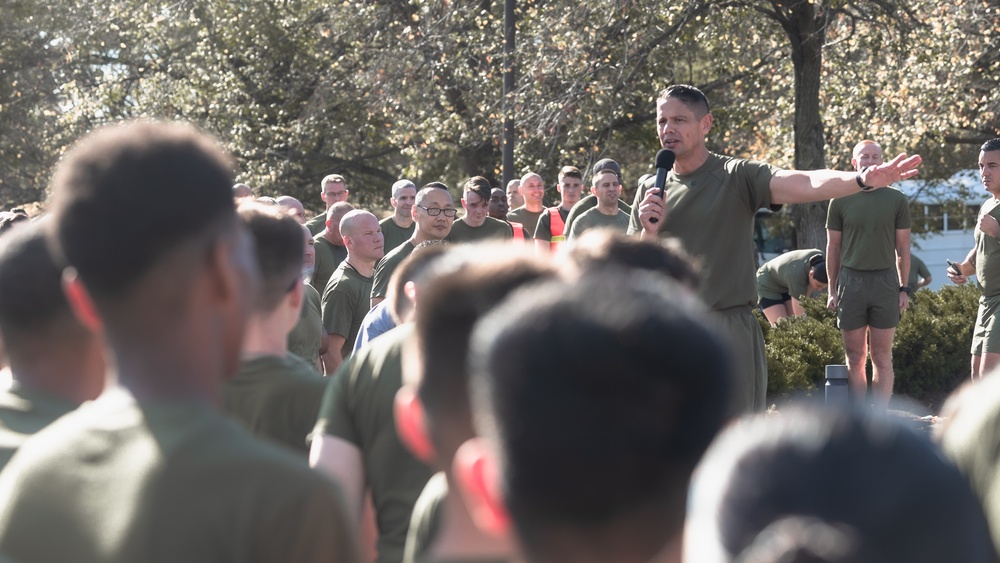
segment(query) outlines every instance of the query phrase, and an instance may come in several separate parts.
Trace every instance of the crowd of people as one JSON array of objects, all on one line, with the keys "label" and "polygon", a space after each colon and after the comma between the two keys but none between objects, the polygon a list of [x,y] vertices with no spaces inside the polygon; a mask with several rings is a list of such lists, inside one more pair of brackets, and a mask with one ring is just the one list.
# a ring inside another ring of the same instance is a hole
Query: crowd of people
[{"label": "crowd of people", "polygon": [[[920,156],[883,161],[879,145],[865,140],[855,148],[855,171],[796,171],[710,152],[705,143],[713,124],[708,99],[697,88],[677,84],[658,93],[657,139],[676,159],[663,176],[643,175],[632,205],[621,200],[623,172],[615,160],[599,160],[587,173],[568,165],[557,173],[558,205],[544,207],[545,179],[533,171],[502,188],[477,175],[454,192],[444,183],[399,180],[390,187],[392,213],[384,219],[351,203],[347,177],[331,173],[319,185],[325,212],[309,219],[301,202],[289,196],[261,197],[245,184],[234,184],[234,163],[213,138],[187,124],[139,121],[107,126],[78,140],[54,171],[47,213],[34,219],[19,211],[0,214],[0,346],[5,388],[0,395],[0,561],[156,562],[161,561],[359,562],[504,561],[551,562],[996,562],[1000,543],[1000,506],[995,496],[1000,385],[989,379],[955,395],[936,441],[890,416],[884,408],[892,389],[891,339],[910,292],[909,215],[891,184],[916,175]],[[772,323],[801,312],[800,299],[827,286],[843,335],[855,402],[845,406],[806,405],[769,416],[764,411],[767,373],[757,306]],[[829,247],[792,252],[756,270],[750,224],[759,208],[830,199]],[[976,234],[976,247],[949,277],[960,284],[975,270],[985,290],[973,352],[973,374],[986,373],[999,353],[992,331],[1000,228],[988,200]],[[979,161],[987,191],[1000,198],[1000,145],[985,144]],[[870,352],[875,371],[870,409],[863,366]]]}]

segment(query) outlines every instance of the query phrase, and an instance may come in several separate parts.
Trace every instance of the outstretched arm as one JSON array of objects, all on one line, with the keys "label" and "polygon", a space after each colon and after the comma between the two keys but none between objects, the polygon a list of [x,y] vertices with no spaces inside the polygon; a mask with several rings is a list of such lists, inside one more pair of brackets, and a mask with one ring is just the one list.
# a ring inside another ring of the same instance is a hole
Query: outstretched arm
[{"label": "outstretched arm", "polygon": [[908,156],[904,153],[887,163],[867,168],[861,173],[826,170],[805,171],[787,170],[779,171],[772,177],[770,185],[771,193],[771,203],[776,204],[801,203],[825,200],[852,194],[860,190],[858,177],[865,186],[876,188],[888,186],[895,182],[913,177],[918,173],[918,167],[922,160],[919,155]]}]

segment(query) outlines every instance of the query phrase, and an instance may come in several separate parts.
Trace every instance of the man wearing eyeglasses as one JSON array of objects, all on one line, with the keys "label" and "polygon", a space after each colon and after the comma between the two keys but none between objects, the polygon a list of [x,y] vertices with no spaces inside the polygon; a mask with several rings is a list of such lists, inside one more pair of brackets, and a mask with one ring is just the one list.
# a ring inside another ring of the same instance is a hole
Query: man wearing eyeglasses
[{"label": "man wearing eyeglasses", "polygon": [[449,236],[457,211],[454,205],[454,200],[447,186],[440,182],[432,182],[422,187],[416,196],[416,202],[411,211],[416,227],[410,239],[385,255],[375,268],[371,299],[371,307],[375,306],[385,298],[389,280],[396,267],[421,243],[428,240],[444,240]]},{"label": "man wearing eyeglasses", "polygon": [[465,212],[462,218],[454,222],[449,240],[454,243],[473,242],[491,239],[501,239],[508,240],[512,238],[512,227],[507,222],[489,217],[491,185],[485,177],[475,176],[466,181],[463,187],[463,195],[461,203]]},{"label": "man wearing eyeglasses", "polygon": [[339,174],[330,174],[323,178],[321,182],[321,198],[325,204],[325,211],[309,220],[306,225],[314,236],[320,233],[326,226],[326,213],[335,203],[347,201],[349,196],[345,178]]}]

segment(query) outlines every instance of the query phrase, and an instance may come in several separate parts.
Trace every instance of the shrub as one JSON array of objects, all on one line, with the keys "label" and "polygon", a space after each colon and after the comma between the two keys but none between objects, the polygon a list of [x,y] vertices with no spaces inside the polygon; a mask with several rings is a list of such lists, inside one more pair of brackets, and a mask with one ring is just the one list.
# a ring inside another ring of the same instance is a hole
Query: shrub
[{"label": "shrub", "polygon": [[894,393],[905,395],[923,403],[936,403],[966,380],[970,372],[970,347],[980,293],[978,289],[967,286],[947,286],[936,292],[922,290],[916,293],[911,301],[911,308],[904,313],[895,335],[893,354],[895,378]]},{"label": "shrub", "polygon": [[[824,383],[824,369],[826,365],[843,363],[843,346],[840,332],[825,314],[818,310],[817,299],[803,301],[804,309],[811,312],[804,317],[786,318],[770,329],[765,336],[768,371],[768,399],[803,391],[810,393],[815,391]],[[823,302],[822,310],[827,311]]]},{"label": "shrub", "polygon": [[[894,394],[907,396],[926,405],[937,407],[942,399],[968,378],[970,358],[969,350],[980,293],[978,289],[968,286],[947,286],[937,292],[922,290],[915,294],[896,331],[893,350],[895,379]],[[767,361],[769,373],[768,396],[774,398],[799,392],[814,393],[823,386],[824,369],[827,364],[840,364],[844,362],[842,337],[836,326],[836,313],[826,308],[825,299],[807,299],[802,301],[805,317],[785,319],[775,327],[764,325]]]}]

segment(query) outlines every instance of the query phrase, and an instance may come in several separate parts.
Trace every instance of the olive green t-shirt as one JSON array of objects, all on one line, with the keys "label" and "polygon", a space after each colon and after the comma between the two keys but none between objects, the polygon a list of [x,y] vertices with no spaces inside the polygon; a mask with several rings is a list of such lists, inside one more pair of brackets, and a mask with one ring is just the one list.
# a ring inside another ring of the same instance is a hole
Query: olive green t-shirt
[{"label": "olive green t-shirt", "polygon": [[[566,232],[567,234],[578,217],[583,213],[597,206],[597,197],[588,193],[577,202],[569,211],[564,219]],[[618,201],[618,207],[627,214],[631,215],[632,211],[632,207],[620,198]]]},{"label": "olive green t-shirt", "polygon": [[0,470],[4,467],[25,440],[63,415],[75,409],[76,405],[43,391],[25,386],[15,380],[7,384],[6,389],[0,391]]},{"label": "olive green t-shirt", "polygon": [[402,384],[401,355],[403,344],[413,333],[413,324],[404,324],[381,335],[348,359],[330,379],[320,410],[320,415],[312,436],[331,435],[356,445],[362,453],[366,480],[371,490],[379,532],[378,545],[378,562],[399,562],[402,558],[410,518],[415,502],[432,474],[432,470],[414,457],[401,443],[395,431],[393,409],[395,397]]},{"label": "olive green t-shirt", "polygon": [[[1000,241],[984,233],[977,225],[974,231],[976,246],[976,276],[982,288],[984,298],[1000,295]],[[987,213],[1000,221],[1000,202],[991,198],[982,205],[980,214]]]},{"label": "olive green t-shirt", "polygon": [[915,290],[921,278],[926,279],[931,278],[932,275],[925,263],[911,252],[910,257],[910,271],[908,281],[906,285],[912,289]]},{"label": "olive green t-shirt", "polygon": [[626,233],[629,225],[629,215],[625,212],[619,209],[615,215],[606,215],[602,213],[595,207],[581,214],[574,222],[570,228],[569,239],[573,239],[580,236],[585,231],[598,228],[612,229],[621,233]]},{"label": "olive green t-shirt", "polygon": [[314,237],[325,229],[326,223],[327,213],[324,212],[311,218],[305,223],[305,225],[309,231]]},{"label": "olive green t-shirt", "polygon": [[891,187],[887,187],[867,192],[860,192],[831,200],[829,205],[826,229],[842,232],[841,249],[841,265],[854,270],[865,271],[878,271],[896,268],[896,231],[910,229],[911,225],[908,199],[900,190]]},{"label": "olive green t-shirt", "polygon": [[427,561],[426,553],[437,535],[440,526],[442,505],[449,492],[449,486],[445,472],[438,472],[433,475],[424,488],[416,502],[412,514],[404,551],[403,563],[419,563]]},{"label": "olive green t-shirt", "polygon": [[320,368],[319,357],[323,328],[321,306],[321,297],[317,290],[310,285],[304,285],[302,307],[299,320],[293,329],[289,334],[287,339],[288,351],[306,360],[319,372]]},{"label": "olive green t-shirt", "polygon": [[345,259],[331,277],[323,294],[322,301],[323,327],[327,334],[336,334],[346,337],[341,350],[343,359],[350,354],[364,318],[370,309],[370,300],[373,278],[364,276],[356,271]]},{"label": "olive green t-shirt", "polygon": [[403,228],[397,225],[391,216],[380,221],[379,223],[383,233],[384,241],[383,247],[386,254],[400,245],[410,239],[415,229],[415,221],[407,228]]},{"label": "olive green t-shirt", "polygon": [[545,211],[544,208],[536,213],[528,210],[522,206],[508,212],[506,218],[508,222],[513,222],[520,223],[523,227],[525,240],[530,240],[535,232],[539,219]]},{"label": "olive green t-shirt", "polygon": [[407,241],[385,255],[377,264],[374,271],[372,289],[370,298],[384,298],[387,293],[389,281],[397,266],[416,249],[411,240]]},{"label": "olive green t-shirt", "polygon": [[330,277],[339,266],[347,257],[347,250],[345,246],[335,245],[326,240],[325,238],[316,236],[314,239],[315,258],[313,274],[310,283],[322,296]]},{"label": "olive green t-shirt", "polygon": [[223,394],[225,414],[240,422],[250,433],[285,445],[307,457],[309,451],[307,438],[318,416],[319,408],[326,386],[326,380],[310,365],[300,357],[290,354],[286,356],[263,356],[243,361],[235,378],[225,384]]},{"label": "olive green t-shirt", "polygon": [[810,268],[809,261],[812,257],[823,254],[819,249],[804,249],[785,253],[769,261],[760,267],[757,273],[757,287],[760,297],[775,300],[781,300],[782,294],[787,293],[795,299],[800,299],[809,293],[809,281],[808,277]]},{"label": "olive green t-shirt", "polygon": [[284,449],[258,439],[209,406],[208,400],[164,400],[140,402],[123,389],[114,389],[57,420],[26,442],[0,475],[0,552],[15,561],[62,561],[78,563],[215,563],[222,561],[262,563],[358,561],[353,522],[348,521],[340,491],[335,484],[308,467],[305,460]]},{"label": "olive green t-shirt", "polygon": [[467,224],[463,218],[455,221],[449,235],[446,240],[455,243],[475,242],[479,241],[492,239],[507,240],[512,239],[513,235],[512,228],[509,223],[490,217],[486,217],[484,223],[479,227],[473,227]]},{"label": "olive green t-shirt", "polygon": [[[658,236],[678,238],[687,252],[701,264],[701,283],[698,293],[705,303],[715,311],[739,306],[754,307],[757,303],[752,232],[754,217],[758,209],[770,206],[770,179],[778,169],[768,164],[725,156],[712,153],[704,164],[691,174],[679,175],[672,171],[668,173],[665,188],[665,217]],[[651,187],[655,179],[651,178],[637,191],[630,218],[629,234],[642,231],[638,208],[646,190]]]}]

